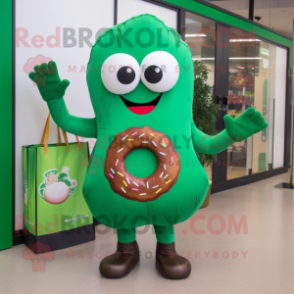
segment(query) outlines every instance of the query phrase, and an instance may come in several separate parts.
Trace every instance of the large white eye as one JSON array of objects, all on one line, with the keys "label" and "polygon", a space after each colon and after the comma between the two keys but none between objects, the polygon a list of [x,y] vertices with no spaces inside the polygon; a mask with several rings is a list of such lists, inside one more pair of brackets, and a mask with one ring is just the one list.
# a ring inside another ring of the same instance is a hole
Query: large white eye
[{"label": "large white eye", "polygon": [[158,93],[165,92],[173,88],[177,81],[179,76],[179,66],[177,60],[170,53],[163,51],[156,51],[147,55],[143,60],[141,64],[141,79],[145,86],[151,90]]},{"label": "large white eye", "polygon": [[119,53],[112,55],[105,60],[101,69],[101,75],[104,86],[111,92],[119,95],[128,93],[134,90],[137,86],[140,80],[140,68],[138,63],[135,58],[127,54]]}]

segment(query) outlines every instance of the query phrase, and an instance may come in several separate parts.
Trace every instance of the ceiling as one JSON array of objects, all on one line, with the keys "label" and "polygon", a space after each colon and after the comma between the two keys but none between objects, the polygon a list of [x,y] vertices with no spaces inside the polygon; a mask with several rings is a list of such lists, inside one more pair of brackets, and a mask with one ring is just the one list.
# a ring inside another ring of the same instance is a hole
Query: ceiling
[{"label": "ceiling", "polygon": [[[255,4],[254,17],[261,17],[260,21],[255,21],[276,31],[292,39],[293,37],[293,30],[294,8],[294,0],[278,0],[267,1],[255,0]],[[215,0],[209,2],[246,18],[248,18],[249,10],[249,0],[237,0],[227,1]]]},{"label": "ceiling", "polygon": [[[282,8],[264,9],[255,9],[254,14],[254,16],[258,16],[261,17],[260,21],[256,21],[256,22],[268,27],[292,39],[293,37],[293,27],[294,11],[294,7],[289,7],[291,8],[287,8],[281,9]],[[233,12],[247,18],[248,17],[247,12],[248,11],[231,11]]]}]

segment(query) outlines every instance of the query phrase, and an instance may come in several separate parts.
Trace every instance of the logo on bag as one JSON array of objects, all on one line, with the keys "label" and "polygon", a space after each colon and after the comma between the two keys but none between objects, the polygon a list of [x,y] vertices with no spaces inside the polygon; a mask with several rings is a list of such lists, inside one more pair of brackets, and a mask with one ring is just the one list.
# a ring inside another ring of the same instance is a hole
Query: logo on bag
[{"label": "logo on bag", "polygon": [[44,173],[44,180],[39,187],[39,193],[41,197],[46,201],[51,204],[60,204],[66,201],[70,195],[71,195],[75,192],[77,185],[77,180],[71,180],[68,174],[70,168],[64,167],[59,174],[57,169],[53,169],[49,170]]}]

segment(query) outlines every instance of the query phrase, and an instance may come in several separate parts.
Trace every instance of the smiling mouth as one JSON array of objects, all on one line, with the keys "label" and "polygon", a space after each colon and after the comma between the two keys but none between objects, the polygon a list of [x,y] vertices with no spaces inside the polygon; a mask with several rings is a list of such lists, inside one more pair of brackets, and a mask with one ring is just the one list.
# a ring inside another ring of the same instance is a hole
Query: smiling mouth
[{"label": "smiling mouth", "polygon": [[128,109],[132,112],[136,114],[142,115],[147,114],[154,110],[154,109],[157,105],[162,95],[162,92],[161,94],[153,100],[147,103],[135,103],[130,101],[126,99],[120,95],[121,98]]}]

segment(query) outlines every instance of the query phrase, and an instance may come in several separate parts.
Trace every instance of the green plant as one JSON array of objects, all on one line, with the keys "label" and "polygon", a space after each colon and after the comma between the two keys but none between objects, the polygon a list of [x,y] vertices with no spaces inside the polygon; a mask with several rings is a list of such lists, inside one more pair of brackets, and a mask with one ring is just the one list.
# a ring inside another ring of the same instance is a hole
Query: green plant
[{"label": "green plant", "polygon": [[[192,110],[193,114],[193,119],[197,128],[203,132],[208,135],[215,135],[215,127],[217,115],[219,110],[219,106],[215,104],[212,100],[212,88],[207,83],[208,78],[209,70],[203,62],[195,60],[194,65],[194,72],[195,74],[194,87],[193,106]],[[217,155],[204,154],[196,151],[199,161],[203,166],[206,162],[208,166],[209,165],[216,161]]]}]

